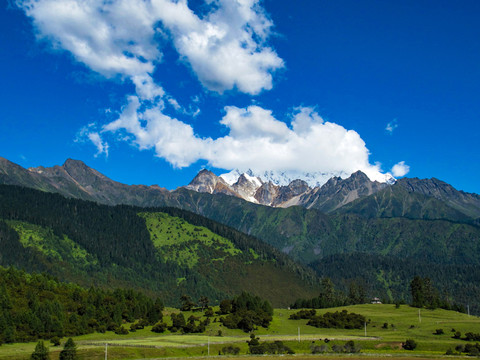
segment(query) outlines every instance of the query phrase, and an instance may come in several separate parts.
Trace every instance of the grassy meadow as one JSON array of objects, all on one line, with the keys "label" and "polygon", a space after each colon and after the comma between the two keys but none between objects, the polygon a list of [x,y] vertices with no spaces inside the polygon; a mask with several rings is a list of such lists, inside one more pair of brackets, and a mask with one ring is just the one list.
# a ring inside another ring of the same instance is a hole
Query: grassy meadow
[{"label": "grassy meadow", "polygon": [[[343,357],[337,354],[310,355],[312,346],[325,344],[326,338],[330,347],[334,344],[343,344],[348,340],[352,340],[361,347],[361,354],[344,355],[351,359],[368,356],[369,360],[385,356],[407,358],[413,357],[417,359],[443,357],[448,348],[454,349],[457,344],[466,344],[466,341],[452,338],[454,331],[460,331],[463,335],[468,332],[480,333],[480,318],[460,313],[438,309],[434,310],[421,309],[419,317],[419,309],[403,305],[398,308],[391,304],[381,305],[366,304],[330,309],[317,310],[317,315],[330,311],[345,310],[364,315],[369,321],[366,329],[345,330],[341,329],[323,329],[305,325],[308,320],[288,320],[289,316],[297,310],[276,309],[272,323],[268,329],[260,328],[254,333],[263,341],[280,340],[296,352],[295,360],[319,356],[325,359]],[[150,327],[123,335],[117,335],[112,332],[103,334],[97,333],[74,337],[80,359],[105,359],[105,344],[108,344],[108,359],[150,359],[170,357],[199,357],[218,356],[222,349],[229,344],[240,348],[240,357],[248,354],[247,341],[250,335],[240,330],[227,329],[213,317],[211,323],[204,334],[187,334],[171,333],[157,334],[150,331]],[[36,343],[22,343],[0,345],[0,360],[13,359],[28,359],[35,347]],[[414,351],[403,350],[400,344],[407,339],[414,339],[418,345]],[[52,360],[56,360],[67,338],[63,338],[61,347],[55,347],[48,343]],[[169,314],[178,310],[166,308],[164,318],[168,323],[170,319]],[[436,329],[443,329],[444,335],[435,335]],[[188,318],[192,313],[186,312],[184,317]],[[281,355],[285,360],[293,356]],[[249,360],[256,357],[249,355]],[[129,323],[124,326],[129,329]],[[196,317],[201,313],[195,312]]]}]

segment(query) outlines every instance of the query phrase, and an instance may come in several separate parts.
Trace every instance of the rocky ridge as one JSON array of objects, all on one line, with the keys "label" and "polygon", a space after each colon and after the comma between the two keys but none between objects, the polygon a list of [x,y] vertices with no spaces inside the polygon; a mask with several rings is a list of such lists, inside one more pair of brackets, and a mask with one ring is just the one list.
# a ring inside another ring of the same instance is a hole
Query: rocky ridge
[{"label": "rocky ridge", "polygon": [[[202,170],[198,174],[186,188],[191,190],[213,194],[225,194],[238,197],[254,203],[275,207],[304,206],[302,207],[319,209],[326,212],[334,210],[361,197],[370,195],[390,185],[370,180],[367,175],[359,170],[345,179],[338,177],[331,177],[324,185],[312,187],[303,179],[296,179],[285,185],[279,185],[270,181],[264,181],[259,177],[254,177],[247,173],[237,174],[230,173],[226,176],[222,175],[218,176],[207,170]],[[239,177],[235,180],[235,175]]]},{"label": "rocky ridge", "polygon": [[[177,206],[201,213],[202,207],[188,190],[198,193],[227,195],[254,203],[276,208],[285,208],[293,206],[299,206],[309,209],[316,209],[326,213],[330,213],[349,208],[362,213],[368,208],[371,214],[385,214],[384,210],[380,211],[371,209],[399,208],[399,202],[412,208],[413,204],[419,204],[419,197],[436,199],[464,214],[480,223],[480,195],[463,192],[440,180],[434,178],[430,179],[402,178],[395,183],[371,181],[363,172],[358,171],[345,178],[333,177],[321,186],[312,187],[304,179],[296,179],[285,185],[277,185],[270,180],[266,181],[249,173],[242,174],[238,173],[218,176],[207,170],[202,170],[187,186],[171,191],[156,185],[127,185],[114,181],[80,161],[69,159],[61,166],[30,168],[26,169],[6,159],[0,157],[0,184],[24,186],[48,192],[60,193],[65,196],[111,205],[123,204],[147,207],[164,206]],[[428,211],[438,211],[439,207],[430,200]],[[383,206],[379,206],[381,197]],[[445,214],[452,213],[449,209]]]}]

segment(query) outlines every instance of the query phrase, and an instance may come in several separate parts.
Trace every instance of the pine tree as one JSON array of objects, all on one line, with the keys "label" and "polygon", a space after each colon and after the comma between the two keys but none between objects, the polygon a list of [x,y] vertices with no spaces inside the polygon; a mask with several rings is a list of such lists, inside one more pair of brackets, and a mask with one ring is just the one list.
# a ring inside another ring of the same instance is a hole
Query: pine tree
[{"label": "pine tree", "polygon": [[66,342],[64,346],[64,349],[61,351],[59,356],[59,360],[74,360],[78,359],[76,351],[76,345],[72,339],[73,338],[69,338]]},{"label": "pine tree", "polygon": [[33,360],[50,360],[49,351],[47,347],[45,346],[43,341],[39,341],[36,346],[34,351],[32,354],[30,359]]}]

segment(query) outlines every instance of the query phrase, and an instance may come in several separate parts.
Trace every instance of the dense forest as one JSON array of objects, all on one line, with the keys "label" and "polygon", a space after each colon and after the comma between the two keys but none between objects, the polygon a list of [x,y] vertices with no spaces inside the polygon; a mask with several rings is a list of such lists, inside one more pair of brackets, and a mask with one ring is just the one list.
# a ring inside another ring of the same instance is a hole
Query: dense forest
[{"label": "dense forest", "polygon": [[[197,305],[190,295],[181,295],[182,306],[179,312],[170,312],[171,321],[163,319],[164,304],[160,298],[153,299],[140,292],[129,289],[117,289],[110,291],[95,287],[84,288],[75,284],[61,282],[53,276],[43,273],[30,274],[12,267],[6,268],[0,267],[0,343],[28,342],[43,339],[61,338],[67,336],[73,336],[97,332],[113,331],[122,335],[152,325],[151,331],[160,333],[165,331],[187,333],[202,333],[215,314],[209,305],[210,301],[207,296],[201,296]],[[269,302],[247,292],[241,294],[229,299],[223,299],[219,310],[216,315],[226,328],[239,329],[249,332],[261,327],[267,328],[272,320],[273,308]],[[185,319],[184,312],[197,314]]]},{"label": "dense forest", "polygon": [[[180,295],[186,293],[196,297],[205,295],[217,301],[244,289],[265,297],[277,305],[294,300],[288,286],[297,293],[312,294],[317,287],[317,279],[313,271],[295,262],[271,246],[226,226],[187,211],[171,208],[146,209],[129,206],[108,206],[20,187],[1,185],[0,193],[0,265],[7,266],[12,265],[30,271],[46,271],[63,280],[70,280],[85,286],[95,285],[111,287],[128,287],[144,291],[148,294],[161,296],[167,304],[177,305]],[[185,221],[192,225],[178,236],[185,238],[190,236],[191,242],[180,245],[187,254],[195,254],[201,259],[206,259],[218,253],[218,247],[225,244],[203,242],[192,234],[196,227],[202,227],[222,238],[237,250],[231,253],[225,252],[223,257],[214,263],[202,261],[195,267],[184,266],[163,256],[160,248],[154,244],[153,234],[146,225],[146,219],[138,214],[146,212],[162,212],[176,219],[174,226],[181,228]]]},{"label": "dense forest", "polygon": [[428,277],[434,285],[442,301],[452,304],[456,303],[465,308],[469,305],[471,313],[480,315],[480,304],[478,300],[480,295],[480,269],[478,265],[466,264],[437,264],[427,261],[419,261],[415,259],[362,253],[332,255],[310,264],[320,277],[329,278],[335,285],[335,290],[343,295],[340,300],[347,298],[357,289],[361,289],[361,294],[367,294],[371,297],[379,297],[383,302],[392,303],[398,301],[412,303],[412,298],[410,288],[410,282],[416,276]]},{"label": "dense forest", "polygon": [[39,338],[46,339],[57,337],[71,336],[95,332],[118,331],[124,321],[132,323],[136,320],[142,320],[145,325],[152,325],[162,319],[163,302],[159,299],[154,300],[137,291],[117,289],[110,291],[94,287],[86,289],[74,284],[61,283],[55,278],[46,274],[28,274],[12,267],[8,268],[0,267],[0,343],[8,343],[33,341]]}]

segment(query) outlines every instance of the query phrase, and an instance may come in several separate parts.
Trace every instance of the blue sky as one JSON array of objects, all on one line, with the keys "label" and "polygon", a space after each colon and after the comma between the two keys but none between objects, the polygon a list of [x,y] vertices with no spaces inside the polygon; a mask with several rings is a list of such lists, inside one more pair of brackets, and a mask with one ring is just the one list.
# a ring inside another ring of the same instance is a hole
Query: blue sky
[{"label": "blue sky", "polygon": [[61,165],[67,158],[79,159],[113,179],[128,184],[158,184],[171,189],[188,183],[204,166],[219,174],[237,168],[241,170],[324,173],[345,175],[359,169],[378,179],[388,172],[401,176],[441,179],[464,191],[480,193],[480,152],[478,148],[480,133],[480,1],[330,1],[312,0],[292,1],[256,0],[183,1],[157,0],[148,2],[127,0],[113,2],[64,0],[10,1],[0,9],[0,155],[25,167]]}]

